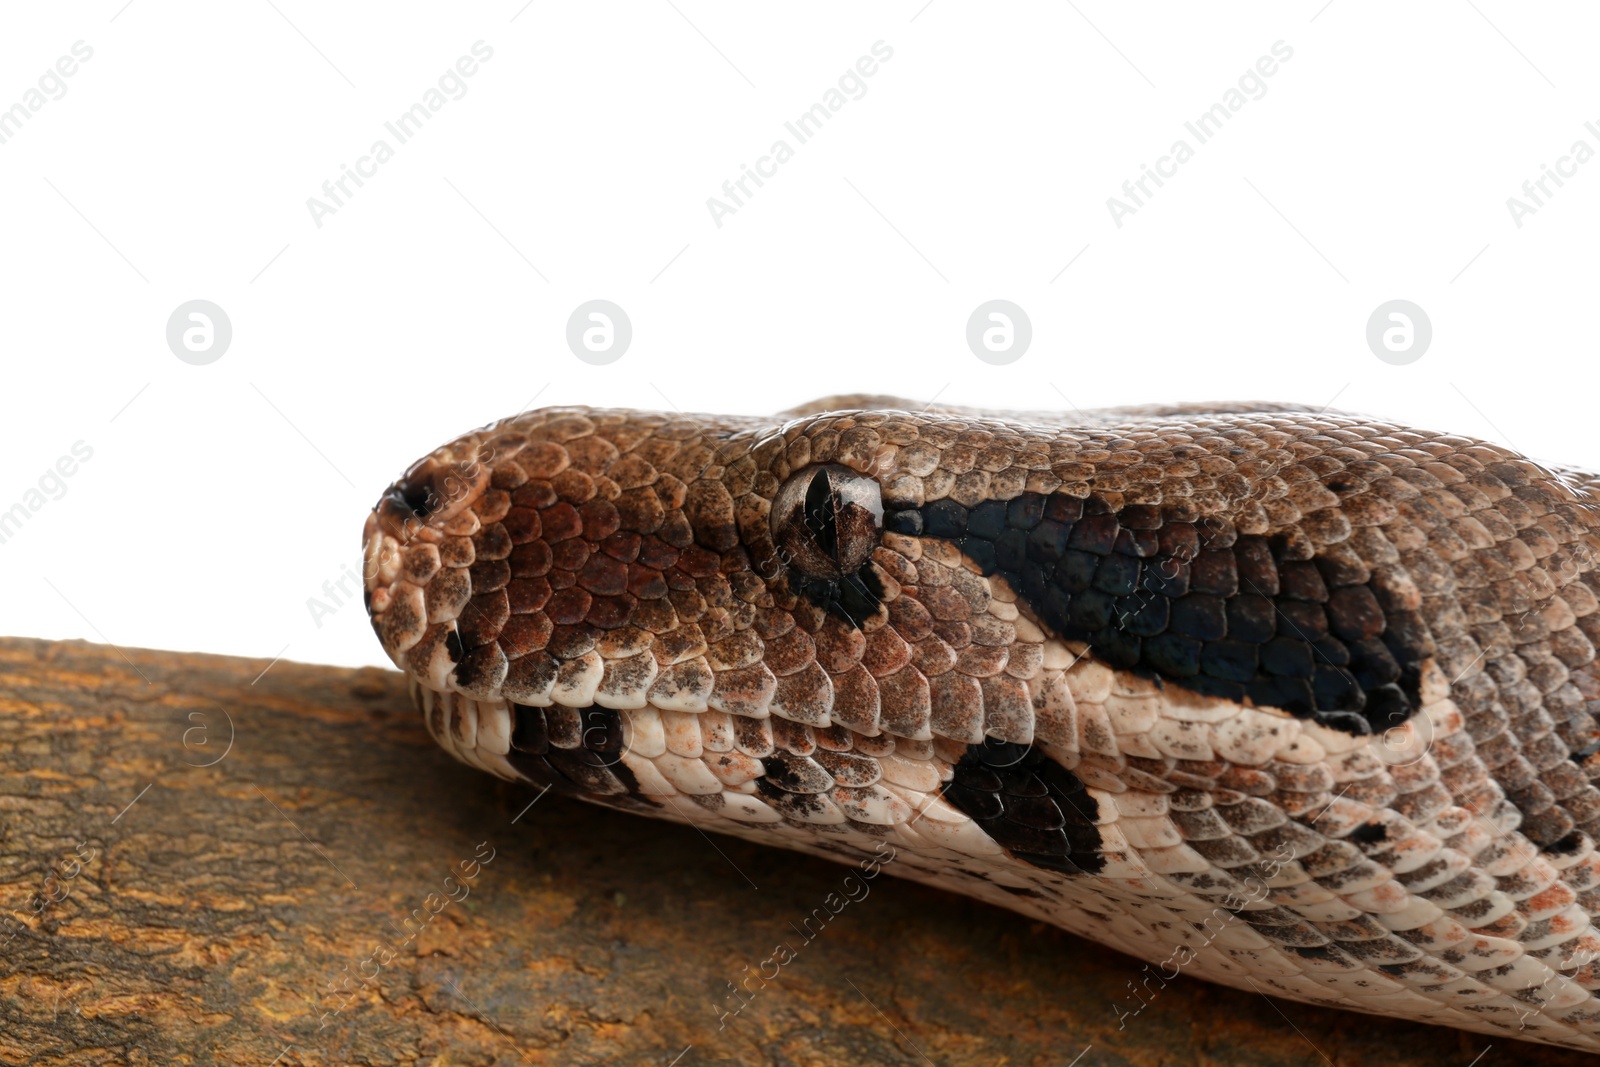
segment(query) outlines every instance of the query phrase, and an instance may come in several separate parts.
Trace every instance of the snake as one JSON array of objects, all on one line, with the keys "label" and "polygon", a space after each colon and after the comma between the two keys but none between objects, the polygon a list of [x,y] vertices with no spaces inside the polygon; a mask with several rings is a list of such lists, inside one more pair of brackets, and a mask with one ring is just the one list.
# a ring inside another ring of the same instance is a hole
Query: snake
[{"label": "snake", "polygon": [[[545,791],[851,864],[894,857],[881,869],[1052,924],[1143,962],[1133,994],[1185,975],[1268,996],[1583,1050],[1600,1051],[1600,662],[1600,476],[1535,461],[1496,443],[1339,411],[1265,401],[1006,413],[875,396],[833,396],[768,417],[577,407],[531,409],[458,437],[413,463],[382,495],[364,523],[363,574],[369,619],[437,745],[466,765]],[[1109,1008],[1123,1024],[1144,1000],[1125,994]]]}]

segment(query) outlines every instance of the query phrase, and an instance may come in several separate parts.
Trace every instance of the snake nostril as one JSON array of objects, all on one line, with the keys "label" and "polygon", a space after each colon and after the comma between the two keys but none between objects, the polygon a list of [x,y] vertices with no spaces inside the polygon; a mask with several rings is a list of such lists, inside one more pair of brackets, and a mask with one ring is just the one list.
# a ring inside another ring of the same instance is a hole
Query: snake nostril
[{"label": "snake nostril", "polygon": [[456,459],[436,455],[427,457],[414,464],[384,492],[376,510],[378,523],[387,532],[405,544],[426,524],[437,525],[445,523],[471,505],[487,487],[489,479],[488,465],[479,459]]},{"label": "snake nostril", "polygon": [[404,508],[417,518],[426,519],[433,509],[436,499],[432,489],[430,479],[413,480],[408,477],[395,482],[385,493],[385,499]]},{"label": "snake nostril", "polygon": [[385,490],[377,508],[380,523],[387,532],[404,542],[408,541],[418,524],[426,522],[435,517],[447,503],[438,490],[440,467],[429,457],[415,464]]}]

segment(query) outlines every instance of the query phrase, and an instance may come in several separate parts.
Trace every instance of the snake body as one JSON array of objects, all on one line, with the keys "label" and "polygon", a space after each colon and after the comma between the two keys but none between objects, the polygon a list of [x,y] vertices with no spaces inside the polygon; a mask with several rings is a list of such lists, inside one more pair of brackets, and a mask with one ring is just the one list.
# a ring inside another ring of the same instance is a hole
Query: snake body
[{"label": "snake body", "polygon": [[595,802],[852,863],[895,856],[884,869],[1043,919],[1147,962],[1163,980],[1180,972],[1274,996],[1588,1050],[1600,1050],[1600,727],[1599,479],[1537,464],[1494,443],[1279,404],[1193,405],[1062,413],[988,413],[874,397],[837,397],[765,419],[566,407],[529,411],[465,435],[420,460],[388,489],[365,523],[366,587],[371,621],[440,745],[468,765]]}]

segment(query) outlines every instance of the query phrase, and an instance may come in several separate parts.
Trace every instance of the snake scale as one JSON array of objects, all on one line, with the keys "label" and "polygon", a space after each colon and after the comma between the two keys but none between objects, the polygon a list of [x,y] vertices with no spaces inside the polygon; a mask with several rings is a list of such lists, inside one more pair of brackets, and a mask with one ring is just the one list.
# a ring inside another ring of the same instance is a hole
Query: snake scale
[{"label": "snake scale", "polygon": [[532,410],[464,435],[412,465],[384,494],[364,527],[366,594],[372,623],[440,746],[468,765],[583,799],[850,863],[895,852],[889,871],[1037,917],[1162,968],[1277,997],[1600,1051],[1600,663],[1599,477],[1537,464],[1494,443],[1271,402],[1004,414],[861,395],[829,398],[771,418],[574,408]]}]

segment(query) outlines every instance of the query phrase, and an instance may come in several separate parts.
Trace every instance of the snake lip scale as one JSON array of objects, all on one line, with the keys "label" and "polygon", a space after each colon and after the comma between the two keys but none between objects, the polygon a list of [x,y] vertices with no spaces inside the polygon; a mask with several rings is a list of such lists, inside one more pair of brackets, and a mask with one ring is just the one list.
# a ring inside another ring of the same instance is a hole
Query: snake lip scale
[{"label": "snake lip scale", "polygon": [[1592,1051],[1600,1050],[1600,726],[1599,477],[1540,465],[1498,445],[1347,414],[1265,402],[1006,414],[859,395],[829,398],[768,418],[567,407],[526,412],[459,437],[410,466],[368,515],[364,536],[366,601],[375,631],[441,748],[483,771],[601,804],[853,863],[894,848],[893,872],[1041,919],[1150,963],[1290,999]]}]

